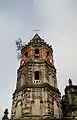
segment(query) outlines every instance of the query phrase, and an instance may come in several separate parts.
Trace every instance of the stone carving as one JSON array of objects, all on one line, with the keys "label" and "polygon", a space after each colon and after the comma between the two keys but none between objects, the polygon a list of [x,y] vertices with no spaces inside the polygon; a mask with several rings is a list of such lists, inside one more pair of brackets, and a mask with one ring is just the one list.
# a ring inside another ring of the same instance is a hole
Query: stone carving
[{"label": "stone carving", "polygon": [[9,120],[8,116],[9,112],[8,114],[8,109],[6,108],[4,112],[4,116],[3,116],[2,120]]}]

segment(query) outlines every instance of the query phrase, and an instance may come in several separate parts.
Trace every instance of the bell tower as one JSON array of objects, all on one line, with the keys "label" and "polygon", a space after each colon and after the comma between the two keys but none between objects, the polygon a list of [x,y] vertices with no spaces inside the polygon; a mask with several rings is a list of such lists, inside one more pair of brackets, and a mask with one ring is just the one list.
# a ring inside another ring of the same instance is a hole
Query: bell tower
[{"label": "bell tower", "polygon": [[11,117],[15,119],[20,118],[24,120],[30,120],[28,119],[34,120],[38,119],[39,120],[46,120],[50,119],[52,120],[54,117],[59,118],[61,117],[61,112],[62,114],[61,107],[61,95],[57,87],[56,69],[55,69],[53,57],[53,51],[52,46],[48,44],[37,34],[35,34],[35,35],[30,41],[27,45],[23,45],[21,51],[21,56],[19,69],[17,71],[17,79],[16,88],[13,94],[12,108]]}]

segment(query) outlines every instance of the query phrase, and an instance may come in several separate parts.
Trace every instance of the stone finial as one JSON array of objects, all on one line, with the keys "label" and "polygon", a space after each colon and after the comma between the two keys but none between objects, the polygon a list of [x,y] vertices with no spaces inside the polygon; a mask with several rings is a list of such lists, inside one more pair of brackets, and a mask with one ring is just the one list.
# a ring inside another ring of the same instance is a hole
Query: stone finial
[{"label": "stone finial", "polygon": [[69,77],[69,80],[68,81],[70,87],[72,85],[72,81]]},{"label": "stone finial", "polygon": [[8,114],[8,109],[6,108],[4,112],[4,116],[3,116],[2,120],[9,120],[8,116],[9,112]]}]

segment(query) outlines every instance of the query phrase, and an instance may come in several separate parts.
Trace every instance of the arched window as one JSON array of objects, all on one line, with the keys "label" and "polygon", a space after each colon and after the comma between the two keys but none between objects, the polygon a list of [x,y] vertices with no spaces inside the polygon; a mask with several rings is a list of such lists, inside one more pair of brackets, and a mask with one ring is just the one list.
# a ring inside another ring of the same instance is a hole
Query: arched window
[{"label": "arched window", "polygon": [[59,118],[59,109],[56,101],[55,100],[53,105],[54,113],[54,117]]},{"label": "arched window", "polygon": [[35,55],[38,54],[39,54],[39,49],[35,49]]},{"label": "arched window", "polygon": [[40,100],[39,99],[35,99],[34,103],[32,105],[32,114],[35,115],[40,115],[41,114],[40,105]]},{"label": "arched window", "polygon": [[28,57],[28,52],[27,53],[26,51],[25,56]]},{"label": "arched window", "polygon": [[39,71],[35,71],[35,80],[39,80]]},{"label": "arched window", "polygon": [[18,103],[17,101],[16,110],[16,118],[19,118],[21,115],[21,101],[19,101]]}]

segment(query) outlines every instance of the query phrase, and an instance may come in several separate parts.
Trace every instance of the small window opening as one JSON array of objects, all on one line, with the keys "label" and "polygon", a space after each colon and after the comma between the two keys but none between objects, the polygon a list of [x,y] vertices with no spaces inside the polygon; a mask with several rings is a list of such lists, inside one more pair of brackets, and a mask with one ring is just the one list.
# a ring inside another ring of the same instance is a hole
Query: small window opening
[{"label": "small window opening", "polygon": [[47,51],[47,58],[49,55],[49,51]]},{"label": "small window opening", "polygon": [[25,56],[28,57],[28,52],[27,53],[26,51]]},{"label": "small window opening", "polygon": [[39,80],[39,71],[35,71],[35,80]]},{"label": "small window opening", "polygon": [[35,54],[39,54],[39,49],[35,49]]}]

